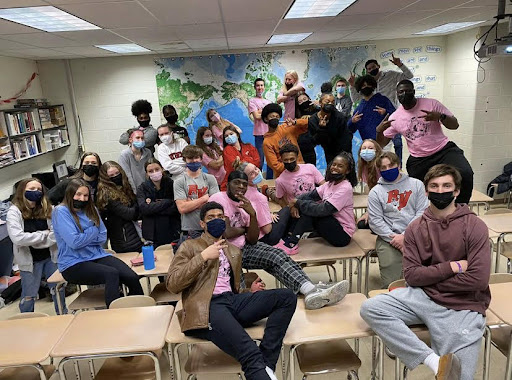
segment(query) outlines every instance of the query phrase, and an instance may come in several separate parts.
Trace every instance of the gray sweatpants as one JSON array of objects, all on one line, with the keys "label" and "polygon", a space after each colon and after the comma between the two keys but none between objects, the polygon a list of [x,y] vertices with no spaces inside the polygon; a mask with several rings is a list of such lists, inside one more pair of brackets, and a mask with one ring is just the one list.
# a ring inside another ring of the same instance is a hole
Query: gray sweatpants
[{"label": "gray sweatpants", "polygon": [[[379,295],[364,302],[360,311],[361,316],[379,336],[387,347],[401,359],[408,368],[413,369],[424,361],[427,356],[433,352],[440,356],[449,353],[455,353],[461,362],[462,374],[461,380],[472,380],[476,369],[480,349],[481,341],[485,326],[485,317],[477,312],[468,310],[458,311],[446,308],[435,303],[419,287],[409,287],[396,289],[387,294]],[[431,348],[421,341],[407,326],[425,324],[431,336]]]}]

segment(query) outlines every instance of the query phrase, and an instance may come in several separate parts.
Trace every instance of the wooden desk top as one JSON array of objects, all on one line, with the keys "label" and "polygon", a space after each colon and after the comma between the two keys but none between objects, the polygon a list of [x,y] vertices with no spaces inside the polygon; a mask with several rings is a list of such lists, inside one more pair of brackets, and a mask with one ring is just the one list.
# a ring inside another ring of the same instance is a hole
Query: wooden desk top
[{"label": "wooden desk top", "polygon": [[309,239],[303,239],[299,240],[299,253],[290,257],[297,262],[309,263],[323,261],[347,259],[348,258],[358,258],[364,256],[365,252],[361,249],[357,243],[353,240],[346,247],[335,247],[326,242],[323,238],[313,238]]},{"label": "wooden desk top", "polygon": [[362,294],[357,293],[347,294],[342,301],[337,304],[326,307],[316,310],[306,310],[303,302],[300,299],[297,304],[297,308],[289,326],[283,342],[286,345],[292,345],[325,341],[336,339],[344,339],[369,336],[373,335],[373,331],[360,316],[360,309],[362,304],[367,298]]},{"label": "wooden desk top", "polygon": [[47,280],[48,283],[61,283],[66,281],[63,277],[59,270],[57,269]]},{"label": "wooden desk top", "polygon": [[174,311],[174,306],[160,306],[114,309],[86,311],[77,315],[64,335],[50,353],[52,357],[58,357],[123,353],[156,351],[162,348],[165,342],[165,335]]},{"label": "wooden desk top", "polygon": [[366,253],[370,251],[375,249],[377,235],[373,234],[370,229],[357,229],[351,239],[356,242],[361,249]]},{"label": "wooden desk top", "polygon": [[5,366],[11,366],[33,364],[41,363],[49,357],[51,351],[74,319],[74,315],[65,315],[61,316],[55,316],[25,319],[9,320],[0,321],[0,335],[3,343],[3,347],[0,351],[0,367]]},{"label": "wooden desk top", "polygon": [[506,283],[490,284],[491,296],[491,302],[489,308],[497,317],[507,324],[512,325],[512,308],[510,305],[510,295],[512,292],[512,282]]},{"label": "wooden desk top", "polygon": [[269,201],[269,208],[271,213],[278,212],[283,208],[277,203],[273,201]]},{"label": "wooden desk top", "polygon": [[262,187],[260,186],[267,185],[269,187],[274,187],[275,189],[276,184],[276,180],[274,179],[265,179],[259,183],[258,186],[260,188]]},{"label": "wooden desk top", "polygon": [[500,233],[505,233],[512,232],[512,214],[495,214],[491,215],[487,215],[479,216],[479,218],[483,220],[486,224],[489,229],[495,232]]},{"label": "wooden desk top", "polygon": [[368,195],[364,194],[355,194],[353,195],[354,203],[354,209],[363,208],[367,208],[368,202]]},{"label": "wooden desk top", "polygon": [[483,193],[478,191],[478,190],[473,189],[472,192],[472,194],[469,203],[479,203],[490,202],[494,201],[494,199]]},{"label": "wooden desk top", "polygon": [[116,254],[115,256],[127,264],[137,275],[142,276],[152,276],[163,275],[167,274],[171,262],[173,258],[173,254],[172,250],[160,250],[155,252],[157,259],[155,262],[155,268],[149,271],[145,270],[143,265],[137,266],[132,266],[130,260],[137,257],[142,257],[142,253],[138,253],[134,252]]}]

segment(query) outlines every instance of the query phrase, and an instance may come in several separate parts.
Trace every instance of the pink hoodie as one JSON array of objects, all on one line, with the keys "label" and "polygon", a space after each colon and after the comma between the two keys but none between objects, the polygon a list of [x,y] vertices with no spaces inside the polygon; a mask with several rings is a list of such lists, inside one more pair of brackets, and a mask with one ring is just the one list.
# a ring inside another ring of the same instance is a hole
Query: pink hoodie
[{"label": "pink hoodie", "polygon": [[[436,303],[454,310],[473,310],[484,315],[491,298],[488,284],[490,275],[491,257],[487,226],[471,211],[467,205],[457,205],[457,209],[445,219],[436,219],[428,207],[424,212],[423,216],[413,221],[405,231],[405,251],[403,258],[404,277],[409,286],[422,287],[426,294]],[[468,260],[468,267],[465,273],[453,273],[449,262],[458,260]]]}]

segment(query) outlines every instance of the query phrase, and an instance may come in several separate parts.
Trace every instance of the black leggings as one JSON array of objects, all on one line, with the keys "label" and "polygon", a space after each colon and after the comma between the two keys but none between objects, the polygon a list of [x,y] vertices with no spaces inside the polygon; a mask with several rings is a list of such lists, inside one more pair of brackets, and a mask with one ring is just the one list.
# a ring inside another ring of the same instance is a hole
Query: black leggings
[{"label": "black leggings", "polygon": [[286,234],[288,231],[291,216],[289,207],[284,207],[278,212],[279,218],[278,222],[272,223],[272,228],[271,232],[263,236],[260,240],[262,242],[272,246],[276,245]]},{"label": "black leggings", "polygon": [[65,280],[71,283],[81,285],[96,285],[105,284],[105,301],[108,308],[111,302],[120,297],[119,287],[121,283],[128,287],[130,295],[143,295],[143,290],[140,284],[138,275],[132,270],[121,260],[113,256],[108,256],[95,260],[82,262],[74,265],[63,271],[62,274]]},{"label": "black leggings", "polygon": [[340,223],[334,216],[330,215],[323,217],[314,217],[302,214],[298,220],[293,231],[293,236],[300,236],[305,232],[314,231],[332,245],[336,247],[343,247],[349,244],[351,240],[351,238],[344,230]]}]

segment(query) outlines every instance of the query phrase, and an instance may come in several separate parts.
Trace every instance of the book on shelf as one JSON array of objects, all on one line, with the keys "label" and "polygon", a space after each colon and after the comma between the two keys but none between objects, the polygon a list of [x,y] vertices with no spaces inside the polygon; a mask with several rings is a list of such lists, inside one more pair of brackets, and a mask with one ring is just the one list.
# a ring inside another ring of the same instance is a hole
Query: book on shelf
[{"label": "book on shelf", "polygon": [[6,118],[6,123],[9,130],[10,135],[16,135],[30,132],[34,132],[40,130],[41,128],[38,115],[35,114],[34,111],[27,111],[25,112],[19,112],[11,113],[7,112],[4,114]]},{"label": "book on shelf", "polygon": [[15,108],[26,107],[33,107],[31,108],[40,107],[44,107],[48,105],[48,102],[46,98],[37,98],[35,99],[17,99],[16,105],[14,106]]},{"label": "book on shelf", "polygon": [[31,135],[13,140],[12,143],[14,154],[15,159],[20,159],[30,157],[41,153],[38,143],[37,137],[34,135]]}]

